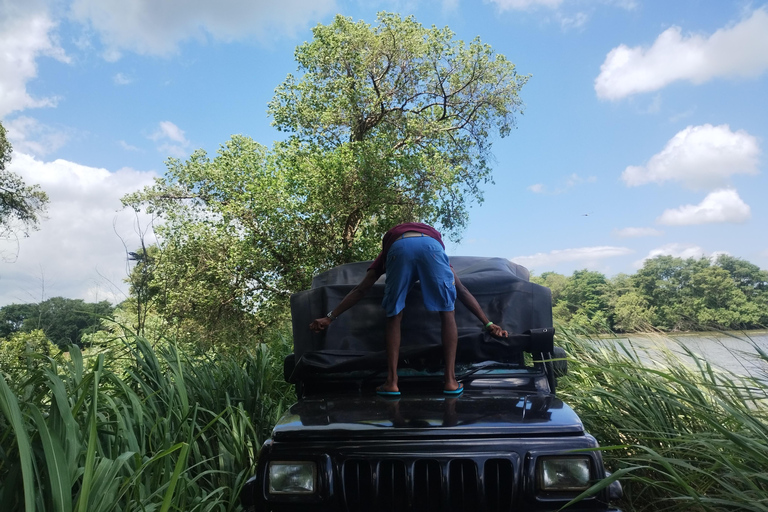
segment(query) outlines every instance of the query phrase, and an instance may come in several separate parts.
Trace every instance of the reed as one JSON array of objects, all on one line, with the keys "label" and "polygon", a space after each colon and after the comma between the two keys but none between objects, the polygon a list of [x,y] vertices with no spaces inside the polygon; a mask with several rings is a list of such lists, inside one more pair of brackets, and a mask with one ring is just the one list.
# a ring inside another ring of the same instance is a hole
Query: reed
[{"label": "reed", "polygon": [[[135,335],[121,336],[84,354],[73,346],[67,357],[29,354],[30,361],[19,361],[19,368],[0,368],[0,391],[0,502],[5,510],[80,512],[151,510],[237,511],[239,490],[253,471],[257,452],[285,407],[294,400],[282,376],[282,358],[290,349],[290,340],[277,334],[268,343],[254,344],[254,350],[235,353],[200,352],[193,347],[178,345],[169,340],[150,341]],[[721,370],[673,340],[658,335],[649,347],[560,330],[558,342],[569,354],[569,375],[561,379],[558,394],[579,413],[587,429],[600,440],[608,467],[621,475],[625,493],[622,509],[629,511],[666,510],[707,511],[739,510],[768,512],[768,354],[745,337],[743,356],[754,359],[741,375]]]},{"label": "reed", "polygon": [[153,344],[138,336],[113,340],[109,353],[84,354],[72,346],[68,356],[42,358],[23,373],[7,372],[18,377],[9,382],[0,374],[0,502],[5,510],[80,512],[151,510],[227,511],[237,509],[240,489],[254,468],[255,455],[286,403],[289,391],[282,378],[282,357],[288,348],[285,341],[257,345],[254,351],[237,354],[200,354],[188,347],[181,351],[172,341],[162,340]]},{"label": "reed", "polygon": [[624,510],[749,511],[768,511],[768,359],[765,352],[747,337],[743,338],[744,349],[738,356],[754,359],[742,374],[721,370],[673,339],[652,335],[653,344],[641,348],[625,341],[585,337],[566,331],[558,336],[569,356],[569,375],[561,380],[558,394],[578,412],[587,428],[606,446],[604,456],[609,467],[616,471],[621,470],[625,497],[623,505]]}]

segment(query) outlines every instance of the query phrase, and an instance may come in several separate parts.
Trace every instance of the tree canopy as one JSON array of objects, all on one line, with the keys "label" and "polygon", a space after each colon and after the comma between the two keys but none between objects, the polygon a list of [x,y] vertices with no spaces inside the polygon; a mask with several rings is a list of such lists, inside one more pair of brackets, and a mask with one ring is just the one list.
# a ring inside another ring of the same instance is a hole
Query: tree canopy
[{"label": "tree canopy", "polygon": [[[425,28],[412,17],[381,13],[376,27],[338,15],[331,24],[316,26],[313,40],[296,48],[299,76],[290,75],[277,89],[268,109],[278,129],[292,134],[280,147],[311,210],[324,213],[326,223],[341,236],[341,249],[350,253],[344,259],[349,262],[357,257],[351,249],[358,232],[368,229],[381,233],[396,223],[415,219],[437,224],[457,238],[467,219],[467,204],[473,200],[482,201],[481,185],[492,178],[489,164],[493,134],[508,135],[522,104],[518,93],[529,77],[517,75],[514,65],[477,38],[468,44],[456,39],[449,28]],[[341,208],[328,212],[328,203]]]},{"label": "tree canopy", "polygon": [[16,174],[6,169],[6,165],[11,162],[12,146],[7,139],[5,129],[0,122],[0,238],[5,238],[20,229],[25,235],[29,230],[38,228],[39,216],[44,213],[48,200],[47,194],[40,189],[39,185],[28,185]]},{"label": "tree canopy", "polygon": [[70,299],[59,297],[55,297],[39,303],[27,304],[12,304],[0,308],[0,338],[11,339],[16,333],[30,333],[34,331],[42,331],[50,342],[61,347],[66,347],[73,344],[80,345],[84,334],[89,334],[101,328],[102,318],[111,314],[114,308],[106,301],[95,303],[87,303],[79,299]]},{"label": "tree canopy", "polygon": [[466,221],[468,204],[482,200],[481,185],[491,180],[490,152],[493,135],[507,136],[521,107],[519,91],[528,78],[517,75],[513,64],[477,39],[468,44],[456,39],[450,29],[424,28],[412,18],[380,13],[377,27],[338,16],[330,25],[315,27],[313,40],[296,48],[299,75],[291,75],[279,86],[268,108],[275,127],[289,135],[270,149],[244,136],[234,135],[212,159],[200,149],[185,162],[169,159],[166,175],[150,187],[125,197],[123,204],[155,213],[163,220],[157,229],[162,255],[156,255],[150,272],[158,290],[156,305],[169,318],[191,318],[210,327],[224,320],[231,325],[251,322],[252,313],[275,315],[291,293],[309,286],[312,276],[334,265],[376,257],[384,231],[403,221],[420,221],[435,224],[456,239]]},{"label": "tree canopy", "polygon": [[640,331],[652,328],[664,330],[697,330],[713,328],[736,329],[765,327],[768,323],[768,272],[744,260],[728,255],[720,255],[713,261],[706,258],[686,259],[665,255],[646,260],[641,268],[632,276],[621,274],[609,280],[597,272],[577,271],[569,277],[549,272],[533,278],[535,282],[553,288],[553,314],[558,321],[575,325],[603,330],[626,331]]}]

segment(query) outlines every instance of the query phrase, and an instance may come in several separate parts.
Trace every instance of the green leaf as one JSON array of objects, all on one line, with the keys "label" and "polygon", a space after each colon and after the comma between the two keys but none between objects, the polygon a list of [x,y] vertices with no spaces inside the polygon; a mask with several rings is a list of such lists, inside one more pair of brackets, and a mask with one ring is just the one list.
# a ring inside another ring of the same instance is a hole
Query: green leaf
[{"label": "green leaf", "polygon": [[26,512],[34,512],[35,508],[35,485],[33,469],[33,456],[30,441],[26,430],[26,426],[16,397],[1,374],[0,375],[0,408],[6,417],[14,432],[16,441],[23,478],[24,504]]},{"label": "green leaf", "polygon": [[86,512],[88,509],[88,504],[91,497],[91,488],[96,457],[97,439],[97,425],[99,382],[104,362],[104,354],[99,354],[96,365],[92,375],[93,383],[93,392],[91,396],[91,402],[88,414],[88,440],[86,448],[84,473],[81,487],[77,502],[77,512]]},{"label": "green leaf", "polygon": [[42,415],[37,407],[30,405],[32,416],[37,426],[42,443],[49,477],[50,491],[55,510],[59,512],[70,512],[72,508],[72,498],[71,485],[69,479],[69,467],[60,440],[52,435]]},{"label": "green leaf", "polygon": [[182,472],[185,470],[187,462],[187,456],[189,452],[190,445],[186,443],[182,443],[181,452],[175,466],[174,471],[169,483],[168,488],[165,494],[160,512],[167,512],[170,508],[172,504],[173,495],[175,491],[177,483]]}]

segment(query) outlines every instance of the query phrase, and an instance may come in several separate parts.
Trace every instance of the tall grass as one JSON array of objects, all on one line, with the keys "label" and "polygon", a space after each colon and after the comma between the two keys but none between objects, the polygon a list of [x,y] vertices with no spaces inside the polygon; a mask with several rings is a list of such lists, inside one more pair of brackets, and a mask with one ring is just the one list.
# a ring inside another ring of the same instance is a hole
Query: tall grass
[{"label": "tall grass", "polygon": [[246,478],[253,472],[253,464],[259,447],[287,403],[289,390],[282,378],[282,357],[287,350],[287,343],[259,344],[253,352],[236,355],[207,355],[180,349],[168,340],[153,345],[141,337],[124,338],[120,349],[87,357],[73,346],[68,357],[42,358],[22,372],[6,371],[15,378],[9,381],[0,374],[0,503],[3,511],[32,510],[64,512],[140,511],[222,511],[238,509],[238,494]]},{"label": "tall grass", "polygon": [[[201,353],[166,340],[152,344],[142,337],[126,336],[104,348],[83,354],[74,346],[68,357],[28,355],[31,361],[20,361],[18,368],[0,368],[0,490],[1,511],[99,512],[104,511],[226,511],[238,509],[238,496],[245,479],[252,473],[256,452],[285,407],[294,399],[282,378],[282,357],[290,350],[288,340],[278,338],[251,351],[234,354]],[[559,342],[569,355],[569,375],[560,380],[559,395],[578,411],[588,430],[600,440],[609,469],[622,472],[625,497],[621,507],[628,511],[664,510],[709,511],[733,510],[768,511],[768,354],[744,340],[757,362],[745,376],[719,370],[693,352],[661,336],[649,351],[618,340],[600,339],[561,331]]]},{"label": "tall grass", "polygon": [[612,470],[628,470],[622,479],[625,497],[623,505],[624,510],[749,511],[768,511],[768,356],[746,337],[743,344],[755,360],[757,370],[743,375],[717,369],[699,355],[670,339],[659,336],[651,348],[640,349],[627,342],[608,339],[591,339],[566,332],[559,340],[569,354],[569,375],[560,381],[559,395],[578,411],[586,427],[608,448],[604,455]]}]

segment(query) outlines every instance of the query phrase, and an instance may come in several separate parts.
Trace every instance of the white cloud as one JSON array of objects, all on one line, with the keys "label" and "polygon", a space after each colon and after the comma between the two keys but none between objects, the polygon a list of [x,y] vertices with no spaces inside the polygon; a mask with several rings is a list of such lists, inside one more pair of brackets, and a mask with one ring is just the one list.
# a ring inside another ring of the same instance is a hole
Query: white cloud
[{"label": "white cloud", "polygon": [[591,176],[584,178],[575,173],[574,173],[562,179],[561,180],[561,184],[555,189],[551,191],[543,184],[539,183],[528,186],[527,189],[534,193],[555,195],[564,193],[582,183],[593,183],[597,181],[596,176]]},{"label": "white cloud", "polygon": [[726,184],[729,177],[734,174],[757,174],[759,158],[761,152],[757,138],[742,130],[734,132],[726,125],[713,126],[709,124],[698,126],[690,126],[679,132],[669,141],[661,152],[653,156],[645,166],[628,166],[622,174],[622,178],[628,186],[636,186],[653,182],[678,181],[693,189],[720,187]]},{"label": "white cloud", "polygon": [[64,50],[56,44],[51,34],[56,25],[51,19],[43,3],[36,0],[25,2],[0,2],[0,119],[12,112],[32,108],[55,106],[58,99],[53,97],[36,98],[27,93],[26,84],[37,76],[37,57],[48,56],[63,62],[70,62]]},{"label": "white cloud", "polygon": [[648,114],[656,114],[660,112],[662,103],[661,94],[656,94],[653,98],[648,106],[643,113]]},{"label": "white cloud", "polygon": [[633,263],[636,268],[641,268],[645,260],[654,258],[658,256],[667,255],[684,259],[693,258],[698,259],[707,256],[706,252],[699,246],[689,244],[671,243],[655,249],[651,250],[646,257]]},{"label": "white cloud", "polygon": [[607,3],[616,5],[618,7],[623,8],[627,10],[633,10],[637,8],[638,4],[636,0],[605,0]]},{"label": "white cloud", "polygon": [[441,4],[443,13],[453,13],[457,11],[459,7],[459,0],[442,0]]},{"label": "white cloud", "polygon": [[595,267],[599,261],[604,259],[627,255],[633,252],[631,249],[623,247],[603,246],[598,246],[594,247],[589,247],[554,250],[548,253],[539,253],[527,256],[516,256],[510,260],[532,270],[545,268],[550,268],[561,263],[578,263],[589,268]]},{"label": "white cloud", "polygon": [[209,37],[219,40],[228,41],[247,38],[270,39],[284,34],[291,35],[337,9],[335,0],[283,0],[279,2],[268,0],[221,0],[217,2],[178,0],[149,1],[144,0],[74,0],[70,11],[75,19],[88,24],[100,35],[106,49],[105,58],[112,61],[119,59],[122,50],[130,50],[141,54],[168,55],[175,52],[180,42],[192,39],[204,40]]},{"label": "white cloud", "polygon": [[559,7],[563,2],[563,0],[489,0],[493,3],[502,11],[511,10],[525,10],[538,7],[553,8]]},{"label": "white cloud", "polygon": [[137,152],[142,150],[137,147],[129,144],[123,140],[118,141],[118,142],[123,149],[127,151]]},{"label": "white cloud", "polygon": [[557,17],[561,27],[564,31],[576,29],[579,29],[585,26],[589,20],[589,15],[583,12],[579,12],[573,15],[567,15],[560,13]]},{"label": "white cloud", "polygon": [[609,52],[595,81],[595,90],[599,98],[617,100],[634,94],[658,90],[674,82],[683,80],[698,84],[720,77],[751,77],[760,75],[768,69],[768,10],[762,8],[754,11],[749,18],[739,23],[719,30],[708,37],[696,34],[683,35],[680,27],[671,27],[660,34],[650,48],[621,45]]},{"label": "white cloud", "polygon": [[113,82],[117,85],[126,85],[130,84],[134,81],[132,78],[125,74],[120,72],[113,76]]},{"label": "white cloud", "polygon": [[[145,215],[136,216],[132,211],[121,209],[120,199],[123,195],[151,184],[157,175],[153,172],[143,172],[125,168],[114,172],[85,166],[63,160],[44,162],[25,154],[15,154],[9,169],[18,174],[29,184],[36,183],[51,197],[48,212],[38,231],[31,232],[29,237],[18,242],[18,258],[13,263],[0,261],[0,305],[37,301],[55,296],[92,300],[111,300],[115,293],[127,293],[127,286],[121,281],[127,276],[125,249],[121,237],[125,240],[128,250],[134,250],[140,244],[135,225],[137,221],[145,229],[151,219]],[[0,245],[0,252],[17,251],[16,242],[12,241],[9,245]]]},{"label": "white cloud", "polygon": [[68,141],[70,137],[69,133],[41,123],[35,119],[25,116],[21,116],[11,120],[4,121],[4,125],[7,129],[8,137],[13,146],[14,152],[26,153],[30,153],[37,156],[43,156],[57,150],[65,145]]},{"label": "white cloud", "polygon": [[584,178],[575,173],[573,173],[567,178],[566,183],[566,188],[571,188],[579,184],[584,183],[593,183],[597,181],[596,176],[591,176]]},{"label": "white cloud", "polygon": [[620,238],[636,238],[654,236],[659,236],[664,235],[662,231],[653,228],[645,227],[626,227],[628,228],[618,229],[613,231],[614,235]]},{"label": "white cloud", "polygon": [[167,155],[177,158],[183,158],[189,154],[188,150],[190,146],[190,142],[185,138],[185,132],[172,122],[168,121],[163,121],[158,124],[158,129],[147,138],[157,142],[162,142],[158,147],[158,151]]},{"label": "white cloud", "polygon": [[696,106],[693,107],[681,112],[679,112],[669,117],[669,123],[676,123],[683,119],[692,116],[696,112],[697,108]]},{"label": "white cloud", "polygon": [[[564,0],[485,0],[497,5],[500,11],[513,10],[528,10],[541,7],[545,8],[554,9],[558,8],[565,3],[577,3],[575,2],[567,2]],[[636,0],[601,0],[601,3],[611,5],[629,10],[636,8],[637,4]],[[573,20],[587,15],[580,13],[570,18]]]},{"label": "white cloud", "polygon": [[185,144],[189,143],[185,137],[184,132],[176,125],[169,121],[163,121],[159,123],[159,127],[157,131],[153,133],[150,137],[153,140],[159,140],[167,138],[180,143]]},{"label": "white cloud", "polygon": [[667,210],[657,219],[658,223],[666,225],[693,225],[713,223],[743,223],[750,219],[751,215],[750,207],[741,199],[735,190],[726,189],[712,192],[698,205],[687,205],[674,209]]}]

